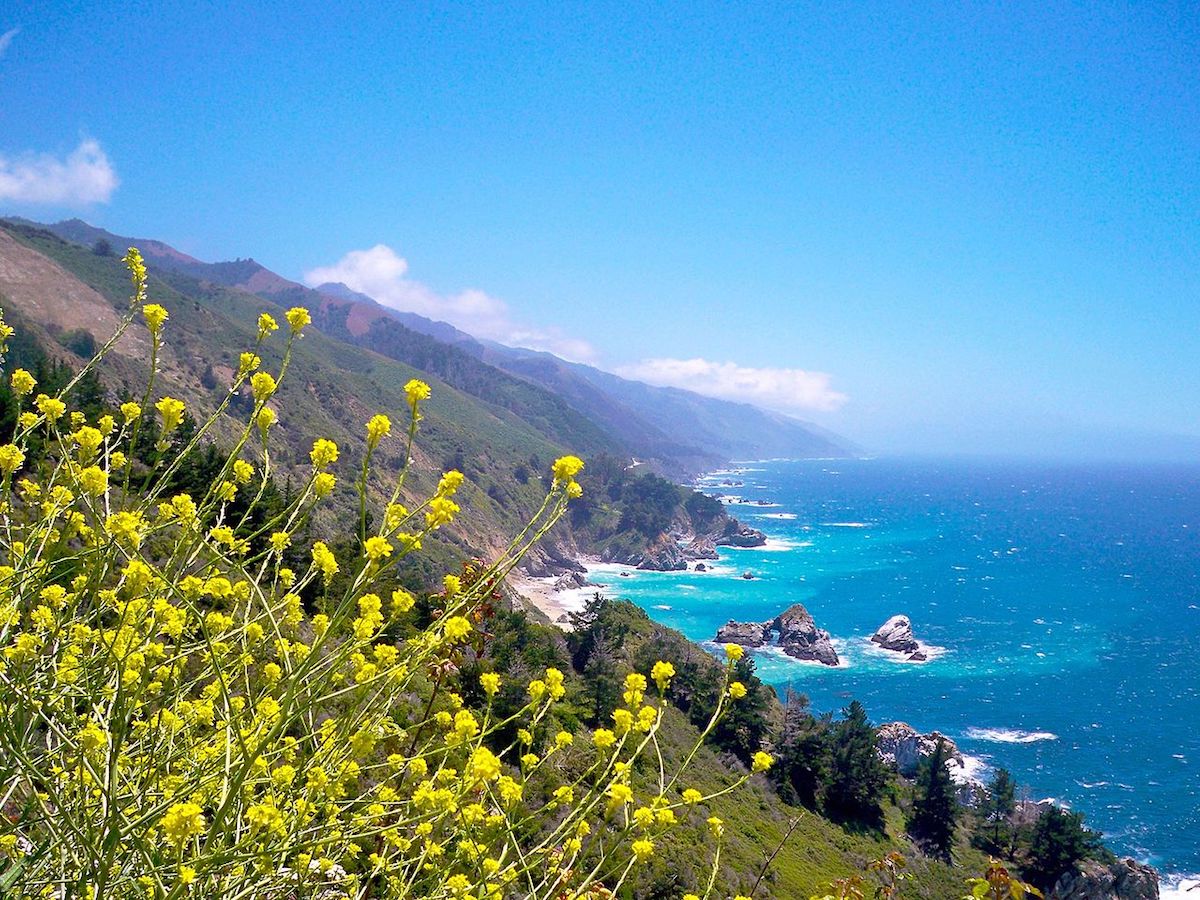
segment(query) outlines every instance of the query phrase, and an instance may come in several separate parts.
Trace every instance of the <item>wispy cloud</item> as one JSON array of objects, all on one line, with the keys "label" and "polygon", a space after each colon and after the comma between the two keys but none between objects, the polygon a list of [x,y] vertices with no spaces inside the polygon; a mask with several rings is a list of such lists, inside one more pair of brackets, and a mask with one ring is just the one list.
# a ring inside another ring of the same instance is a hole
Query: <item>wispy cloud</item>
[{"label": "wispy cloud", "polygon": [[29,204],[75,206],[107,202],[120,182],[105,153],[95,139],[83,139],[78,147],[64,158],[47,153],[31,153],[16,157],[0,156],[0,199]]},{"label": "wispy cloud", "polygon": [[324,283],[341,283],[396,310],[416,313],[429,318],[447,322],[472,335],[510,345],[548,351],[571,360],[584,361],[594,358],[594,350],[586,341],[572,338],[553,328],[530,328],[514,320],[505,302],[477,289],[468,289],[446,295],[408,277],[408,262],[387,245],[379,244],[368,249],[350,251],[333,265],[315,268],[304,273],[304,282],[314,287]]},{"label": "wispy cloud", "polygon": [[686,359],[656,358],[617,368],[617,373],[625,377],[660,386],[678,387],[709,396],[748,403],[786,412],[831,412],[840,408],[849,398],[831,387],[831,375],[792,368],[755,368],[742,366],[732,362],[715,362],[700,358]]},{"label": "wispy cloud", "polygon": [[0,57],[2,57],[8,49],[13,40],[20,30],[18,26],[0,34]]}]

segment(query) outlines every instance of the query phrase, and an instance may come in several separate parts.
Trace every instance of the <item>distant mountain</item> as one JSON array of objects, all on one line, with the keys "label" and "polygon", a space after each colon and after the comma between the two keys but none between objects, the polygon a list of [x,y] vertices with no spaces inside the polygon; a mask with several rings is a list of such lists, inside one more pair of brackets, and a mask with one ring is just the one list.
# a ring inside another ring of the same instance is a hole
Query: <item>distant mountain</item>
[{"label": "distant mountain", "polygon": [[[497,366],[541,384],[571,400],[583,413],[605,422],[627,410],[658,434],[672,435],[692,445],[702,447],[726,461],[771,458],[837,458],[855,455],[856,449],[844,439],[809,423],[743,403],[716,399],[682,389],[653,386],[623,378],[586,365],[564,361],[547,353],[488,344],[483,358]],[[610,427],[619,427],[617,420]]]},{"label": "distant mountain", "polygon": [[857,450],[848,442],[813,425],[750,405],[707,397],[686,390],[650,386],[545,353],[481,341],[451,325],[408,312],[394,310],[340,283],[328,283],[312,289],[277,275],[250,258],[218,263],[204,263],[159,241],[122,237],[74,219],[50,225],[22,222],[49,231],[69,241],[91,247],[104,240],[116,251],[132,244],[140,247],[152,267],[265,297],[281,305],[302,304],[313,310],[317,326],[332,336],[431,373],[472,396],[503,407],[534,424],[551,439],[589,450],[633,457],[667,474],[682,478],[733,459],[839,457],[852,456]]}]

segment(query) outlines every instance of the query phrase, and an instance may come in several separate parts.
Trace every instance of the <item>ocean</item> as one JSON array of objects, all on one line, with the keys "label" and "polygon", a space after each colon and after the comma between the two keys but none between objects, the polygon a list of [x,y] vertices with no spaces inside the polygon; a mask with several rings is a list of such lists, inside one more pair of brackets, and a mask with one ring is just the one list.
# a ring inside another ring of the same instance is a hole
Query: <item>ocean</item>
[{"label": "ocean", "polygon": [[[770,650],[754,653],[760,677],[781,691],[790,687],[808,696],[815,711],[840,711],[853,697],[862,701],[874,723],[902,720],[922,731],[939,730],[988,767],[1008,767],[1029,799],[1053,798],[1081,812],[1115,850],[1159,867],[1169,885],[1200,871],[1200,466],[1021,464],[880,460],[750,462],[700,479],[696,487],[730,502],[729,512],[770,536],[765,548],[723,549],[711,572],[650,573],[599,565],[589,576],[692,639],[705,643],[726,620],[761,621],[800,601],[832,636],[843,662],[838,668],[802,663]],[[899,612],[910,616],[916,638],[929,647],[929,662],[907,664],[867,640],[883,621]]]}]

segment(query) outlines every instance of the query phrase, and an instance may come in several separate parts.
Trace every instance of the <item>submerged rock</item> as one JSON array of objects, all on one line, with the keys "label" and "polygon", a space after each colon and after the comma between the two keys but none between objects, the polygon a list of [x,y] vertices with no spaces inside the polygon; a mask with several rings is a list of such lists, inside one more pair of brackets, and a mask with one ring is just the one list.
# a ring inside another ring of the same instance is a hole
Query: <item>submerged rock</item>
[{"label": "submerged rock", "polygon": [[773,639],[786,654],[800,660],[817,662],[831,666],[837,666],[840,660],[832,644],[829,633],[816,627],[814,620],[802,604],[794,604],[774,619],[759,623],[730,621],[716,632],[715,641],[725,643],[734,643],[749,647],[762,647]]},{"label": "submerged rock", "polygon": [[904,615],[894,615],[883,624],[869,640],[885,649],[902,653],[914,653],[920,649],[920,645],[913,636],[910,618]]},{"label": "submerged rock", "polygon": [[1160,895],[1158,874],[1153,868],[1126,857],[1108,865],[1094,861],[1086,861],[1080,864],[1079,870],[1066,873],[1060,877],[1049,896],[1050,900],[1158,900]]}]

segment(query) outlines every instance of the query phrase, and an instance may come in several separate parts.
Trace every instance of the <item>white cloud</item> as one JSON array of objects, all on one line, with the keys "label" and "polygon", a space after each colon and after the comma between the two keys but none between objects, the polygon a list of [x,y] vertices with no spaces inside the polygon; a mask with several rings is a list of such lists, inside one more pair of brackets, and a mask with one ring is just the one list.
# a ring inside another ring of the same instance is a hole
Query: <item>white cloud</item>
[{"label": "white cloud", "polygon": [[380,303],[397,310],[416,313],[429,318],[447,322],[474,336],[510,345],[548,351],[571,360],[583,361],[594,358],[594,350],[587,342],[567,336],[553,328],[528,328],[513,320],[507,306],[503,301],[477,289],[467,289],[451,294],[442,294],[422,283],[408,278],[408,262],[387,245],[379,244],[370,249],[349,251],[336,264],[305,271],[304,280],[311,287],[330,282],[344,284],[353,290],[368,295]]},{"label": "white cloud", "polygon": [[0,155],[0,200],[8,200],[20,203],[73,206],[107,202],[119,183],[116,173],[98,142],[93,139],[84,139],[74,151],[63,159],[50,154],[27,154],[17,158]]},{"label": "white cloud", "polygon": [[749,403],[786,412],[831,412],[840,408],[848,398],[831,387],[831,377],[825,373],[787,368],[754,368],[741,366],[732,362],[715,362],[700,358],[686,359],[656,358],[617,368],[617,374],[654,385],[682,388],[712,397]]},{"label": "white cloud", "polygon": [[20,27],[15,27],[0,35],[0,57],[2,57],[9,47],[13,40],[20,30]]}]

